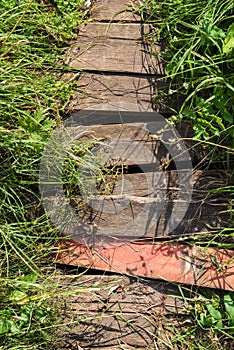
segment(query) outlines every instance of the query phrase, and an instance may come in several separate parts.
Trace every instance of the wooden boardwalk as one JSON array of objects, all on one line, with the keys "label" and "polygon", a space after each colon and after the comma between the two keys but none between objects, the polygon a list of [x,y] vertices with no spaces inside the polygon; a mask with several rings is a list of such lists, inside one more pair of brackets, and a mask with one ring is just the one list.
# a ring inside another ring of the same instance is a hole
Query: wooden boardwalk
[{"label": "wooden boardwalk", "polygon": [[[129,103],[136,104],[139,110],[148,111],[152,110],[152,98],[154,91],[160,87],[162,89],[166,87],[166,83],[162,78],[165,73],[163,65],[160,59],[150,54],[150,44],[147,40],[147,36],[150,32],[150,27],[142,22],[140,17],[132,14],[131,10],[123,12],[116,16],[114,15],[126,6],[126,1],[121,0],[117,2],[99,1],[95,2],[91,16],[96,21],[80,28],[78,39],[71,47],[66,63],[71,67],[83,70],[85,72],[79,80],[79,90],[75,94],[70,108],[73,112],[80,109],[90,107],[93,105],[106,103]],[[159,43],[155,48],[159,53],[162,48]]]},{"label": "wooden boardwalk", "polygon": [[[108,175],[105,179],[106,183],[102,185],[99,195],[103,195],[103,186],[108,186],[112,188],[111,193],[105,193],[105,202],[108,207],[114,200],[116,208],[123,206],[123,211],[114,211],[111,217],[101,208],[103,204],[103,197],[96,198],[94,207],[84,206],[80,215],[88,222],[92,216],[91,224],[108,228],[122,222],[126,224],[140,213],[147,200],[149,182],[151,182],[151,198],[161,198],[164,203],[157,225],[146,231],[145,227],[139,227],[139,235],[148,238],[163,237],[167,236],[166,227],[169,219],[167,214],[172,212],[175,206],[180,206],[181,215],[187,200],[179,197],[180,182],[178,176],[184,177],[188,171],[185,165],[177,164],[184,160],[179,156],[179,161],[174,162],[163,142],[148,137],[151,131],[144,119],[151,118],[152,111],[160,112],[166,119],[170,113],[169,107],[165,107],[165,101],[154,103],[154,97],[161,90],[167,91],[168,83],[165,78],[165,67],[160,57],[160,53],[163,49],[162,43],[154,44],[154,55],[148,37],[151,30],[150,26],[142,22],[140,17],[133,14],[130,7],[128,11],[121,11],[128,8],[128,2],[124,0],[113,2],[101,0],[95,2],[91,16],[93,20],[80,28],[78,38],[71,46],[68,53],[66,62],[70,67],[82,70],[82,74],[78,81],[78,87],[69,106],[70,114],[82,110],[100,110],[111,113],[106,116],[110,119],[113,115],[118,122],[99,126],[90,126],[90,133],[79,140],[83,141],[93,139],[110,144],[113,139],[120,139],[116,147],[120,148],[121,140],[125,141],[125,149],[110,161],[105,162],[105,166],[113,173],[115,168],[124,168],[124,174],[119,171],[115,177]],[[223,172],[194,170],[191,179],[194,188],[190,206],[180,224],[171,232],[170,236],[216,231],[228,218],[227,210],[229,203],[228,198],[208,196],[208,192],[228,184],[228,175]],[[209,155],[199,146],[190,141],[186,143],[192,163],[194,169],[205,160],[209,161]],[[192,137],[191,127],[182,122],[178,131],[182,137]],[[75,210],[81,204],[82,200],[78,195],[72,198],[72,204]],[[171,107],[178,109],[179,99],[175,97],[173,101],[167,101]],[[125,118],[124,111],[131,112],[142,112],[142,114],[127,114],[124,122],[120,125],[121,119]],[[147,158],[142,149],[147,149],[153,154],[151,159]],[[71,136],[79,132],[79,127],[70,128]],[[135,154],[135,165],[133,160],[129,150]],[[108,152],[103,147],[100,153]],[[137,146],[134,152],[133,148],[133,144]],[[93,119],[92,113],[88,118]],[[154,171],[154,180],[151,176]],[[142,165],[146,170],[142,171]],[[121,192],[119,188],[121,182]]]},{"label": "wooden boardwalk", "polygon": [[[178,201],[179,183],[176,166],[162,142],[149,138],[150,130],[140,118],[122,123],[89,126],[85,136],[79,140],[84,141],[91,138],[101,142],[119,138],[128,139],[129,144],[135,142],[149,150],[153,150],[157,157],[157,166],[149,159],[145,165],[145,158],[137,158],[137,164],[127,158],[125,149],[122,155],[105,163],[106,169],[125,169],[121,172],[117,171],[113,180],[113,173],[108,174],[92,209],[85,205],[79,214],[90,224],[106,228],[128,223],[129,219],[139,215],[148,198],[149,192],[147,180],[155,173],[157,181],[153,184],[154,198],[158,195],[159,183],[163,179],[163,186],[161,196],[165,196],[166,200],[157,224],[149,230],[142,226],[136,237],[149,240],[166,239],[205,232],[213,233],[228,220],[227,212],[229,203],[228,198],[212,195],[208,196],[208,192],[230,183],[228,174],[214,170],[205,170],[205,161],[209,162],[209,155],[204,152],[200,146],[195,146],[193,142],[188,142],[192,164],[194,169],[192,173],[193,193],[190,205],[184,218],[174,231],[168,235],[166,229],[170,214]],[[91,15],[92,21],[80,28],[77,40],[73,42],[68,52],[66,62],[69,67],[83,71],[69,107],[70,114],[84,110],[100,110],[106,113],[119,112],[140,112],[139,116],[149,113],[160,112],[166,119],[171,111],[160,98],[156,101],[154,97],[159,90],[166,91],[169,85],[165,77],[165,67],[160,57],[160,52],[164,49],[161,43],[155,44],[153,56],[148,35],[152,29],[139,16],[132,13],[129,0],[110,1],[106,0],[98,0],[94,2]],[[95,277],[91,275],[84,276],[83,281],[84,285],[102,285],[102,287],[69,298],[68,302],[74,313],[72,318],[80,324],[71,328],[67,349],[106,349],[123,350],[139,349],[143,350],[164,349],[164,342],[171,338],[170,321],[171,315],[181,309],[183,305],[174,297],[168,297],[169,293],[178,296],[179,292],[176,286],[162,281],[147,281],[137,278],[118,275]],[[105,193],[105,200],[114,203],[112,215],[99,207],[103,200],[103,193],[110,184],[111,192]],[[182,137],[191,137],[191,127],[181,122],[179,132]],[[72,199],[71,204],[76,211],[83,199],[77,193]],[[180,99],[175,98],[167,103],[174,109],[179,109]],[[76,265],[79,260],[72,262],[73,257],[64,256],[62,262]],[[71,137],[79,131],[79,127],[75,126],[70,128]],[[122,182],[123,174],[125,179],[125,185],[121,185],[121,196],[119,186]],[[198,165],[203,162],[203,170],[198,170]],[[185,176],[187,171],[186,167],[180,171]],[[145,172],[139,170],[141,166],[145,166]],[[90,262],[85,262],[83,266],[88,266]],[[128,232],[132,237],[135,232]],[[122,211],[114,210],[123,207]],[[93,266],[98,261],[94,259]],[[183,210],[183,202],[180,205]]]}]

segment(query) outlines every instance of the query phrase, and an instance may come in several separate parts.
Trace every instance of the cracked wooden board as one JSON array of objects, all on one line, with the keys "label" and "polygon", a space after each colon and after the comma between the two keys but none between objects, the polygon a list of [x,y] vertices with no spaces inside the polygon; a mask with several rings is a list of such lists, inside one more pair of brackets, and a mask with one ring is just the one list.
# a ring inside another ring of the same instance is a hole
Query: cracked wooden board
[{"label": "cracked wooden board", "polygon": [[144,77],[124,76],[116,74],[95,74],[86,72],[82,75],[78,82],[79,86],[73,97],[72,101],[69,106],[69,110],[75,111],[100,104],[109,103],[118,103],[122,101],[126,103],[138,104],[139,110],[146,111],[152,111],[152,103],[151,92],[153,92],[155,85],[152,77]]},{"label": "cracked wooden board", "polygon": [[220,202],[216,200],[197,199],[195,195],[189,204],[184,200],[171,200],[161,197],[161,199],[126,195],[103,195],[101,196],[96,196],[90,200],[88,205],[83,203],[83,200],[79,197],[73,197],[70,202],[73,209],[84,222],[93,225],[97,228],[97,238],[102,229],[106,233],[105,237],[99,237],[104,241],[108,236],[112,236],[118,240],[151,238],[151,239],[189,236],[209,233],[214,235],[223,226],[228,224],[228,210],[230,210],[229,203],[227,199]]},{"label": "cracked wooden board", "polygon": [[[89,198],[88,202],[82,195],[74,194],[69,197],[69,203],[81,220],[85,223],[89,223],[91,229],[93,224],[97,230],[96,234],[99,235],[102,230],[107,231],[109,236],[117,237],[118,240],[123,239],[150,238],[152,239],[159,238],[177,237],[206,234],[205,233],[214,235],[221,227],[228,226],[229,220],[230,201],[227,196],[220,196],[215,193],[208,195],[209,191],[213,191],[221,186],[228,184],[228,175],[223,173],[212,172],[195,171],[191,179],[189,179],[193,184],[190,201],[188,204],[187,189],[183,194],[183,184],[179,188],[178,171],[164,171],[160,170],[154,171],[152,167],[152,172],[132,173],[126,173],[117,175],[105,174],[96,194]],[[186,169],[180,172],[180,181],[186,183],[188,174]],[[52,203],[56,204],[55,200],[51,199]]]},{"label": "cracked wooden board", "polygon": [[[111,72],[134,73],[165,76],[165,69],[163,64],[159,57],[150,54],[150,45],[141,41],[137,41],[117,39],[96,38],[84,39],[79,39],[71,48],[68,53],[65,62],[69,67],[79,69],[85,71]],[[159,52],[163,49],[161,44],[155,44],[155,51]]]},{"label": "cracked wooden board", "polygon": [[78,37],[82,39],[83,38],[97,38],[122,39],[126,39],[134,41],[137,40],[147,40],[147,37],[150,33],[150,25],[142,23],[138,24],[139,23],[106,23],[92,22],[85,25],[79,26],[79,33]]},{"label": "cracked wooden board", "polygon": [[[137,143],[136,146],[140,149],[146,147],[146,150],[152,154],[152,160],[156,156],[159,161],[168,156],[167,155],[168,151],[163,142],[150,137],[150,133],[155,132],[155,125],[150,122],[145,122],[141,120],[156,120],[158,114],[151,110],[146,111],[146,107],[141,111],[142,104],[135,105],[124,103],[125,107],[134,106],[138,109],[135,112],[123,111],[116,112],[117,105],[113,103],[115,110],[111,111],[101,110],[102,105],[104,108],[111,107],[110,102],[109,105],[96,104],[78,112],[77,116],[85,117],[89,120],[93,121],[94,125],[85,127],[79,126],[66,127],[66,133],[73,139],[83,141],[94,140],[103,142],[103,151],[106,142],[113,140],[121,142],[121,139],[126,143],[125,154],[129,153],[127,150],[127,146],[131,147],[133,143]],[[187,140],[184,144],[188,151],[193,165],[195,166],[206,159],[207,153],[196,141],[191,140]],[[179,129],[179,134],[175,134],[177,138],[187,138],[190,134],[190,129],[186,123],[182,124]],[[137,155],[136,161],[140,164],[145,164],[145,158],[140,151]],[[126,159],[125,159],[125,165],[133,164]],[[181,155],[179,163],[184,159]],[[82,133],[83,131],[83,136],[78,136]],[[124,150],[122,147],[123,154],[124,156]],[[100,107],[100,111],[96,109]],[[122,120],[122,124],[118,123]],[[173,128],[171,133],[174,133]],[[122,157],[123,159],[127,157]]]},{"label": "cracked wooden board", "polygon": [[100,104],[125,102],[127,104],[136,104],[139,106],[139,110],[144,111],[153,111],[153,109],[161,113],[166,114],[170,113],[169,109],[164,105],[168,104],[171,108],[178,109],[179,103],[179,99],[175,96],[168,102],[158,99],[157,103],[154,103],[154,96],[158,95],[163,91],[167,91],[169,86],[169,82],[152,76],[142,75],[141,76],[123,75],[116,73],[110,74],[106,73],[102,74],[85,72],[79,79],[77,88],[73,95],[72,101],[67,108],[73,112]]},{"label": "cracked wooden board", "polygon": [[136,1],[122,0],[115,1],[111,1],[111,6],[109,0],[96,0],[92,8],[91,16],[98,21],[122,21],[133,22],[137,21],[138,22],[142,22],[142,20],[140,16],[136,14],[133,13],[131,8],[131,4],[137,3]]},{"label": "cracked wooden board", "polygon": [[[222,198],[218,196],[208,196],[208,191],[228,183],[228,174],[213,172],[195,172],[189,171],[187,160],[183,157],[173,167],[180,165],[180,170],[170,171],[163,169],[164,160],[168,152],[161,142],[149,140],[149,131],[146,123],[134,123],[132,124],[120,124],[87,126],[87,140],[103,141],[104,145],[99,144],[92,149],[99,164],[103,164],[104,173],[97,193],[88,204],[79,193],[78,189],[69,199],[72,207],[83,221],[90,224],[89,228],[93,226],[111,230],[109,234],[113,236],[111,229],[113,228],[118,239],[130,237],[145,237],[154,239],[156,237],[168,237],[203,233],[214,232],[222,226],[227,226],[230,207],[228,197]],[[70,138],[77,138],[76,134],[83,133],[82,127],[71,127],[66,131]],[[120,141],[111,145],[114,139],[120,137]],[[56,205],[56,201],[51,200],[51,206]],[[80,141],[85,141],[84,134]],[[137,113],[130,114],[135,118]],[[149,113],[144,113],[139,116],[144,116]],[[191,187],[195,183],[195,190]],[[191,192],[191,199],[187,196]],[[118,166],[118,173],[115,171]],[[180,180],[180,187],[177,186]],[[118,227],[121,221],[122,226]],[[108,138],[111,143],[107,143]]]}]

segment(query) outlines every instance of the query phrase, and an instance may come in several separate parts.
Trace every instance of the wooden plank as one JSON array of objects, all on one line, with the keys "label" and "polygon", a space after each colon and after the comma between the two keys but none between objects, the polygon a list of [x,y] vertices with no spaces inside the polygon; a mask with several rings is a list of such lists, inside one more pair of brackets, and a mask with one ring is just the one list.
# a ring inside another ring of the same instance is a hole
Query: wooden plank
[{"label": "wooden plank", "polygon": [[[187,201],[179,200],[170,201],[164,198],[158,200],[135,196],[109,196],[95,197],[90,200],[89,205],[82,205],[82,201],[77,197],[72,199],[72,206],[74,210],[80,209],[76,212],[83,221],[95,226],[98,235],[102,235],[103,229],[105,237],[115,237],[132,240],[143,237],[148,238],[152,238],[170,237],[206,233],[212,231],[211,226],[214,232],[219,228],[228,223],[229,217],[228,213],[229,205],[227,201],[220,202],[215,200],[207,201],[198,200],[193,199],[187,208]],[[175,226],[172,232],[168,232],[168,227]]]},{"label": "wooden plank", "polygon": [[234,254],[232,250],[209,248],[204,249],[198,247],[179,244],[169,244],[165,243],[159,244],[151,244],[123,243],[121,246],[108,248],[96,248],[91,250],[85,246],[78,245],[77,243],[66,241],[63,246],[67,251],[59,253],[56,259],[59,263],[64,263],[69,265],[90,267],[102,270],[154,278],[181,283],[189,284],[213,288],[220,288],[232,291],[234,290],[234,261],[233,263]]},{"label": "wooden plank", "polygon": [[[140,16],[138,15],[133,14],[132,10],[131,9],[131,1],[127,0],[110,1],[108,0],[96,0],[93,6],[91,14],[91,17],[96,19],[98,21],[131,21],[136,21],[140,22],[142,21]],[[121,10],[125,9],[125,11]]]},{"label": "wooden plank", "polygon": [[[94,334],[98,327],[101,333],[104,329],[113,331],[107,333],[104,338],[97,340],[90,337],[88,341],[86,340],[86,343],[89,349],[92,349],[96,343],[99,349],[105,346],[111,346],[115,345],[117,339],[121,342],[127,342],[127,344],[134,346],[137,342],[138,346],[145,347],[146,350],[150,344],[152,347],[153,342],[152,335],[155,331],[155,327],[153,323],[149,321],[147,315],[141,317],[137,317],[134,315],[134,320],[132,319],[133,315],[123,314],[120,309],[119,312],[115,312],[115,316],[105,314],[105,316],[97,318],[95,316],[87,322],[83,321],[83,325],[86,324],[87,328]],[[85,341],[82,337],[82,342],[85,342]],[[83,330],[83,334],[85,333]]]},{"label": "wooden plank", "polygon": [[[118,150],[113,151],[113,158],[117,164],[116,152],[119,152],[118,159],[122,159],[120,164],[131,165],[132,163],[129,159],[130,152],[135,146],[137,154],[135,159],[137,164],[145,164],[147,158],[149,163],[150,162],[156,163],[156,157],[159,162],[165,159],[168,160],[169,150],[165,147],[170,147],[165,145],[160,140],[156,140],[150,137],[150,133],[155,131],[155,125],[152,126],[150,123],[141,122],[139,123],[130,123],[88,126],[84,128],[79,126],[77,127],[67,127],[66,131],[72,139],[79,139],[80,141],[97,140],[107,142],[108,148],[103,145],[102,152],[106,151],[106,157],[110,157],[111,148],[109,143],[113,140],[112,149],[114,149],[114,145],[118,143]],[[203,161],[206,155],[200,144],[196,146],[196,142],[192,141],[187,141],[183,146],[188,149],[191,160],[194,165]],[[124,117],[124,122],[130,121],[131,116],[125,116],[121,110],[119,115],[114,115],[112,119],[112,114],[110,114],[109,121],[112,120],[117,121]],[[177,133],[176,140],[181,136],[182,138],[188,136],[186,124],[182,127],[180,127],[180,136]],[[104,112],[100,111],[95,112],[95,116],[99,122],[102,122],[102,113],[105,118]],[[177,160],[178,164],[183,160],[187,161],[188,157],[188,154],[184,153],[184,158],[181,154]],[[152,118],[148,113],[144,114],[146,120],[147,118],[152,121]],[[81,130],[87,131],[84,135],[79,137]],[[82,113],[89,115],[90,111],[85,109]],[[138,118],[137,113],[132,113],[132,118]],[[175,133],[172,129],[172,135]],[[124,106],[128,106],[127,102]],[[96,105],[96,109],[100,106]],[[89,118],[93,118],[91,114]],[[149,155],[151,155],[150,161],[149,159]],[[187,164],[182,165],[187,167]],[[137,105],[139,109],[141,107]]]},{"label": "wooden plank", "polygon": [[[128,167],[125,172],[121,174],[121,169],[119,169],[119,175],[113,172],[111,176],[111,168],[109,174],[104,175],[106,186],[112,181],[112,195],[125,195],[143,197],[154,194],[149,191],[149,185],[155,188],[159,187],[159,183],[162,179],[161,187],[160,188],[167,191],[167,198],[173,199],[179,190],[178,173],[180,177],[186,179],[187,170],[178,170],[162,171],[158,173],[151,167],[152,172],[155,172],[153,177],[152,173],[146,172],[139,173],[139,168],[132,173],[128,173]],[[194,199],[203,201],[206,196],[207,201],[220,198],[227,199],[229,195],[217,193],[213,190],[230,185],[232,175],[224,171],[210,170],[193,170],[192,177],[193,191]],[[105,183],[100,189],[100,191],[104,190]]]},{"label": "wooden plank", "polygon": [[140,23],[102,23],[96,22],[94,23],[92,22],[85,25],[81,25],[79,28],[79,32],[78,37],[81,38],[98,38],[121,39],[138,40],[142,40],[147,39],[147,37],[150,33],[150,27],[148,24]]},{"label": "wooden plank", "polygon": [[[134,106],[140,111],[148,111],[146,112],[152,111],[152,105],[149,101],[150,97],[146,97],[146,99],[136,98],[136,95],[131,93],[124,96],[116,95],[108,96],[108,94],[104,97],[101,93],[99,96],[95,96],[95,91],[90,97],[83,91],[81,92],[75,92],[73,98],[68,107],[68,113],[74,113],[81,110],[86,109],[93,109],[97,108],[101,109],[105,105],[110,103],[117,104],[123,104],[123,106],[127,104]],[[161,112],[161,108],[157,110]]]},{"label": "wooden plank", "polygon": [[139,105],[139,109],[146,111],[152,111],[152,94],[156,84],[153,77],[142,77],[124,76],[116,74],[108,75],[84,73],[78,81],[78,90],[74,93],[72,101],[69,106],[69,110],[74,111],[87,108],[89,106],[107,103],[118,103],[123,101],[127,104],[131,103]]},{"label": "wooden plank", "polygon": [[[70,67],[86,71],[112,72],[131,73],[159,75],[165,75],[165,69],[161,60],[155,55],[150,55],[150,45],[141,41],[136,41],[116,39],[103,39],[99,38],[87,39],[84,38],[83,40],[79,39],[71,48],[68,53],[65,63]],[[162,48],[160,44],[154,45],[155,52],[160,52]]]},{"label": "wooden plank", "polygon": [[70,272],[62,282],[66,290],[65,302],[68,310],[67,314],[66,322],[69,326],[69,333],[67,346],[73,350],[72,339],[74,339],[74,348],[76,348],[76,343],[75,339],[79,339],[79,346],[83,349],[135,349],[136,345],[139,350],[153,349],[153,340],[156,339],[156,329],[160,323],[166,320],[164,313],[176,314],[183,309],[183,305],[178,287],[161,281],[159,282],[119,275],[109,276],[90,270],[84,275],[75,276]]},{"label": "wooden plank", "polygon": [[84,89],[87,94],[91,95],[92,93],[104,95],[106,97],[108,92],[112,98],[114,95],[125,96],[129,94],[135,94],[137,99],[138,97],[147,99],[150,103],[151,99],[151,96],[156,90],[158,88],[162,89],[168,86],[167,82],[156,81],[155,77],[147,76],[124,76],[116,74],[104,75],[100,74],[84,73],[80,79],[78,83],[80,89]]},{"label": "wooden plank", "polygon": [[[82,124],[78,126],[66,126],[66,132],[73,138],[78,138],[79,134],[81,134],[78,140],[82,140],[94,137],[95,139],[99,139],[105,141],[109,140],[118,139],[123,140],[123,142],[127,140],[132,141],[136,141],[148,142],[152,145],[155,145],[155,143],[161,143],[160,138],[161,137],[163,141],[163,133],[164,132],[160,133],[160,128],[162,128],[162,123],[163,118],[158,119],[158,123],[157,125],[157,117],[156,113],[151,116],[151,112],[143,114],[146,118],[148,115],[149,122],[132,122],[130,121],[126,123],[127,118],[128,120],[128,115],[126,115],[126,120],[124,120],[122,124],[120,122],[125,113],[120,110],[117,114],[114,110],[112,115],[111,111],[108,115],[109,121],[110,124],[106,124],[107,119],[105,119],[105,111],[100,110],[96,111],[94,109],[93,114],[90,110],[84,111],[83,109],[82,113],[78,113],[77,116],[87,116],[89,118],[95,117],[94,125],[83,126]],[[158,141],[155,137],[150,136],[152,132],[153,133],[159,131],[159,137]],[[171,128],[171,133],[176,136],[176,128]],[[137,113],[133,113],[132,115],[133,119],[135,114],[137,119]],[[86,137],[81,133],[85,132]],[[154,118],[155,122],[150,121]],[[166,118],[165,120],[165,125],[167,125]],[[97,124],[102,122],[103,120],[103,124]],[[158,129],[156,130],[157,126],[158,124]],[[183,132],[182,128],[180,132]]]},{"label": "wooden plank", "polygon": [[[162,301],[166,293],[166,299],[163,303],[163,311],[168,312],[175,313],[183,308],[183,302],[180,298],[176,298],[176,296],[181,296],[177,286],[164,282],[154,283],[156,281],[135,279],[125,275],[106,275],[101,272],[88,270],[86,274],[79,274],[75,276],[72,273],[65,276],[62,282],[62,286],[66,286],[69,296],[68,300],[71,308],[79,314],[84,311],[92,313],[102,309],[105,313],[109,313],[119,311],[119,305],[121,305],[122,312],[128,314],[140,312],[144,314],[148,313],[148,308],[153,305],[155,309],[161,309]],[[69,294],[69,291],[75,291],[79,294]],[[57,279],[61,278],[60,274]]]},{"label": "wooden plank", "polygon": [[[123,101],[127,104],[136,104],[139,106],[139,110],[146,111],[153,111],[153,104],[156,108],[156,111],[164,114],[169,112],[168,108],[164,108],[166,103],[164,100],[164,105],[157,103],[156,106],[153,102],[153,95],[156,95],[158,90],[166,90],[170,84],[167,81],[159,80],[152,76],[125,76],[116,74],[98,74],[86,72],[78,79],[78,87],[74,93],[71,103],[69,105],[69,110],[73,112],[95,105],[109,103],[118,103]],[[168,103],[172,108],[176,108],[178,104],[176,97]]]},{"label": "wooden plank", "polygon": [[[72,207],[83,221],[96,226],[98,235],[104,227],[105,231],[109,228],[109,234],[111,237],[113,231],[115,236],[122,237],[128,237],[133,240],[136,237],[158,237],[188,235],[200,233],[211,232],[213,227],[214,232],[220,227],[224,226],[228,223],[230,206],[228,196],[214,194],[208,195],[209,191],[228,185],[229,180],[228,175],[223,172],[217,173],[217,171],[205,172],[202,171],[194,172],[192,179],[194,186],[191,190],[191,202],[187,208],[187,193],[183,198],[183,190],[184,186],[178,183],[178,171],[162,172],[140,173],[124,174],[116,176],[116,170],[114,175],[104,175],[102,183],[98,187],[97,193],[90,200],[88,204],[82,196],[74,195],[70,197],[70,202]],[[179,172],[181,181],[186,184],[187,174],[187,170]],[[173,231],[168,233],[168,225],[175,225]],[[188,177],[187,181],[191,181]]]}]

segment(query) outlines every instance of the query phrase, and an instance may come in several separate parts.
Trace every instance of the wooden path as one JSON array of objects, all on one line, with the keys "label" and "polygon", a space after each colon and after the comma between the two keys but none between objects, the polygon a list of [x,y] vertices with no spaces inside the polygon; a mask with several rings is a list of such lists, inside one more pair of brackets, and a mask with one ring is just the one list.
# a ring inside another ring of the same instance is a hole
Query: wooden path
[{"label": "wooden path", "polygon": [[[131,10],[122,12],[116,16],[117,13],[127,6],[124,0],[111,2],[107,1],[96,1],[91,16],[96,20],[80,28],[78,39],[71,48],[67,62],[70,67],[82,69],[85,72],[79,80],[79,91],[77,91],[70,106],[72,112],[98,104],[102,104],[106,102],[113,103],[131,103],[136,104],[139,110],[148,111],[152,111],[152,97],[155,90],[166,88],[166,82],[158,79],[163,77],[165,72],[161,60],[155,56],[150,55],[150,44],[147,40],[147,36],[150,31],[150,27],[142,22],[140,17],[132,14]],[[154,47],[159,53],[161,49],[160,44]]]},{"label": "wooden path", "polygon": [[[187,164],[182,164],[186,159],[177,154],[178,159],[174,161],[164,142],[150,137],[151,130],[147,118],[153,119],[151,112],[158,111],[166,118],[170,112],[163,101],[154,103],[154,97],[158,91],[169,88],[165,78],[165,68],[160,56],[154,54],[163,50],[163,45],[159,43],[155,45],[153,55],[148,35],[151,30],[149,25],[142,22],[140,17],[133,14],[130,7],[128,11],[120,11],[128,7],[127,0],[116,1],[98,0],[94,4],[91,16],[94,20],[80,28],[78,38],[71,46],[66,62],[69,66],[83,71],[69,108],[71,113],[84,110],[83,116],[87,115],[91,122],[98,114],[103,125],[92,125],[80,141],[86,141],[91,139],[102,142],[107,142],[108,146],[101,149],[98,154],[108,153],[109,146],[113,152],[112,157],[108,156],[102,161],[106,168],[106,177],[100,185],[100,197],[94,200],[92,207],[84,206],[80,213],[84,220],[88,221],[92,224],[105,228],[118,226],[119,221],[126,224],[140,213],[147,202],[155,198],[164,202],[157,224],[148,229],[142,222],[139,235],[148,238],[163,237],[167,236],[168,215],[178,206],[178,220],[182,217],[187,198],[179,196],[180,179],[185,178],[188,171]],[[188,209],[184,218],[169,236],[178,236],[206,232],[214,232],[229,219],[227,212],[229,204],[228,198],[208,194],[213,190],[228,184],[229,176],[223,172],[194,170],[191,179],[193,187],[193,195]],[[209,161],[209,155],[205,153],[201,146],[196,146],[194,142],[188,142],[184,145],[188,147],[193,168],[197,169],[199,164],[203,163],[203,169]],[[191,126],[182,123],[177,129],[181,137],[192,137]],[[75,210],[81,207],[82,199],[78,195],[74,195],[71,202]],[[112,215],[107,211],[103,210],[103,196],[105,192],[105,207],[110,207],[114,200]],[[176,96],[173,101],[166,101],[173,108],[180,104]],[[69,128],[71,137],[80,132],[78,127]],[[152,158],[146,157],[147,150],[152,154]],[[113,139],[120,141],[110,146]],[[105,191],[107,187],[112,189],[109,193]],[[91,110],[100,110],[92,114]],[[103,119],[105,115],[107,119],[107,124]],[[144,219],[148,226],[148,217]],[[128,230],[129,236],[134,233]],[[119,149],[114,152],[114,147]],[[124,169],[124,173],[119,170]]]},{"label": "wooden path", "polygon": [[[91,113],[90,119],[93,115],[91,111],[101,110],[108,118],[113,111],[119,113],[134,112],[135,118],[131,119],[132,114],[128,114],[124,123],[116,122],[111,125],[89,126],[80,140],[85,141],[91,139],[102,142],[120,138],[127,138],[131,143],[127,143],[122,155],[105,162],[106,176],[104,183],[100,184],[100,192],[92,209],[87,206],[81,206],[81,197],[75,193],[70,204],[76,209],[82,207],[79,213],[89,224],[107,228],[129,223],[129,219],[138,216],[148,199],[149,191],[147,180],[155,173],[157,181],[153,185],[153,198],[158,197],[159,182],[163,180],[162,192],[159,196],[166,196],[165,204],[156,225],[150,229],[140,226],[140,238],[155,240],[166,239],[205,232],[211,234],[216,232],[219,227],[227,223],[228,198],[207,193],[229,183],[229,174],[205,169],[205,160],[209,161],[209,155],[200,147],[191,142],[186,145],[191,148],[190,155],[194,170],[192,174],[193,194],[187,213],[179,225],[168,235],[167,231],[168,215],[178,203],[182,209],[186,202],[179,199],[179,180],[176,169],[176,165],[161,141],[149,137],[151,131],[145,123],[144,116],[156,111],[167,117],[171,111],[160,98],[155,104],[154,95],[160,90],[166,91],[168,84],[165,78],[165,66],[160,58],[160,51],[164,49],[161,43],[155,44],[154,51],[157,55],[151,55],[151,44],[148,37],[151,29],[139,16],[132,13],[128,0],[109,1],[105,0],[97,0],[94,4],[91,16],[93,20],[79,29],[78,39],[73,42],[67,56],[66,64],[75,69],[82,70],[73,99],[69,106],[70,113],[89,109],[83,115]],[[182,303],[168,294],[179,295],[177,287],[165,282],[149,281],[118,275],[114,277],[104,276],[95,277],[87,275],[83,280],[84,285],[93,285],[93,278],[97,286],[103,283],[102,287],[69,299],[69,304],[74,312],[74,320],[80,323],[71,329],[68,349],[143,349],[164,349],[164,344],[171,336],[169,324],[171,315],[182,307]],[[72,246],[70,250],[74,255],[60,255],[61,262],[67,264],[89,266],[118,272],[118,268],[112,267],[90,251],[87,258],[76,250]],[[139,143],[149,150],[153,150],[157,157],[157,168],[152,160],[146,161],[138,155],[137,164],[126,156],[126,151],[133,142]],[[179,130],[181,137],[191,137],[191,127],[181,123]],[[103,194],[109,206],[114,201],[112,215],[99,207],[103,202]],[[167,103],[176,110],[179,105],[179,100],[175,98]],[[72,138],[80,129],[76,125],[69,129]],[[118,187],[124,175],[126,185],[121,185],[121,196]],[[181,176],[186,176],[187,169],[182,167]],[[191,283],[192,279],[186,281],[182,275],[181,282]],[[203,162],[203,170],[198,170],[198,165]],[[113,169],[117,170],[113,181]],[[128,235],[134,236],[134,232],[128,231]],[[144,165],[145,172],[138,170]],[[105,193],[107,186],[111,191]],[[120,272],[129,272],[120,268]],[[115,209],[124,207],[121,211]],[[81,259],[75,254],[82,255]]]}]

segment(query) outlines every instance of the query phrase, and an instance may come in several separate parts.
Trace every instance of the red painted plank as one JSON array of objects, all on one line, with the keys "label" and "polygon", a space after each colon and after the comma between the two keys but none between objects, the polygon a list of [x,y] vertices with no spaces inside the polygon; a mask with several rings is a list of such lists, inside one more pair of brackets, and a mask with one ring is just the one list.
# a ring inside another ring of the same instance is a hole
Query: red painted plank
[{"label": "red painted plank", "polygon": [[91,249],[83,245],[79,245],[74,242],[64,242],[60,247],[63,251],[59,253],[56,258],[57,262],[64,264],[87,267],[101,270],[148,277],[166,280],[168,281],[228,290],[234,290],[234,252],[229,250],[210,248],[190,247],[192,246],[181,244],[169,244],[165,243],[159,244],[151,244],[125,243],[121,246],[108,248],[99,248]]}]

